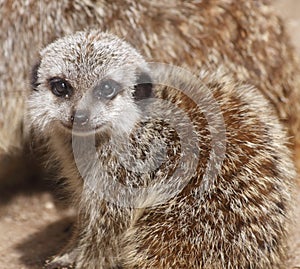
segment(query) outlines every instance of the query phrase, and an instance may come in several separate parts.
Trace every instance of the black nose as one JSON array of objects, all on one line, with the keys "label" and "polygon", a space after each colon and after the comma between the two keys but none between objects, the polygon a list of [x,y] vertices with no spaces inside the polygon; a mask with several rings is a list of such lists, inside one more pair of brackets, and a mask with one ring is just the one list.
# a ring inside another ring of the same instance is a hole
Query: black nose
[{"label": "black nose", "polygon": [[72,117],[71,115],[71,120],[75,125],[79,125],[83,126],[87,124],[89,120],[89,111],[85,110],[77,110],[73,115]]}]

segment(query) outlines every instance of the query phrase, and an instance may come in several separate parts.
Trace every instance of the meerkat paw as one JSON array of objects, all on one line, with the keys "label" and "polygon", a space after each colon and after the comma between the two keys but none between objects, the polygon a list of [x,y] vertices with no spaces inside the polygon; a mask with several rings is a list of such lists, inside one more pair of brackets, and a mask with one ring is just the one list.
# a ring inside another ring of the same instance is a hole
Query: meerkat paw
[{"label": "meerkat paw", "polygon": [[73,264],[69,264],[63,263],[60,261],[55,261],[57,262],[52,261],[50,262],[45,264],[44,269],[70,269],[74,268]]},{"label": "meerkat paw", "polygon": [[75,268],[75,256],[73,252],[69,253],[67,253],[61,256],[58,256],[51,260],[46,261],[45,266],[44,264],[44,269],[68,269]]}]

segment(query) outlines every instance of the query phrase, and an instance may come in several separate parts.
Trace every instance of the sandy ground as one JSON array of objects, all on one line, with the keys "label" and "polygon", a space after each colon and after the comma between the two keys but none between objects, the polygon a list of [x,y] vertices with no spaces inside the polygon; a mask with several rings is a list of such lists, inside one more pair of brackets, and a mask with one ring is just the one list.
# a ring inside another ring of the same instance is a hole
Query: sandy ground
[{"label": "sandy ground", "polygon": [[[4,164],[11,167],[4,174],[0,174],[0,269],[29,269],[42,268],[42,264],[48,257],[57,253],[69,238],[72,225],[72,220],[71,213],[67,210],[62,208],[55,195],[53,195],[53,187],[50,186],[48,181],[35,181],[35,175],[30,174],[31,168],[25,164],[21,166],[15,166],[11,159],[1,158],[0,165]],[[286,21],[296,47],[300,54],[300,0],[275,0],[278,11]],[[300,268],[300,206],[296,207],[294,221],[294,226],[289,243],[291,249],[290,254],[290,261],[286,268]],[[300,204],[300,187],[296,190],[295,201],[296,206]],[[24,176],[23,170],[27,171]]]},{"label": "sandy ground", "polygon": [[41,268],[45,260],[51,256],[58,253],[69,238],[72,226],[72,214],[70,210],[66,209],[65,202],[59,199],[57,193],[50,180],[43,180],[34,173],[35,169],[29,165],[30,160],[26,163],[20,162],[20,158],[16,156],[12,158],[4,158],[0,159],[0,166],[4,165],[9,168],[4,173],[0,174],[0,269],[32,269]]}]

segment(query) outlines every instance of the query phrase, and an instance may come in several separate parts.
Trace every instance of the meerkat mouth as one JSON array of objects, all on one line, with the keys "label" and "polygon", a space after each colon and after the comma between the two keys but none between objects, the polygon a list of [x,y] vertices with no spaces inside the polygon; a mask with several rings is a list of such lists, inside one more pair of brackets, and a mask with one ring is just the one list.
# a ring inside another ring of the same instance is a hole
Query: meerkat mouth
[{"label": "meerkat mouth", "polygon": [[95,134],[100,132],[103,127],[103,125],[99,125],[94,127],[89,125],[90,126],[84,126],[80,127],[72,125],[73,124],[69,124],[61,123],[62,126],[65,130],[73,135],[78,136],[88,136],[95,135]]}]

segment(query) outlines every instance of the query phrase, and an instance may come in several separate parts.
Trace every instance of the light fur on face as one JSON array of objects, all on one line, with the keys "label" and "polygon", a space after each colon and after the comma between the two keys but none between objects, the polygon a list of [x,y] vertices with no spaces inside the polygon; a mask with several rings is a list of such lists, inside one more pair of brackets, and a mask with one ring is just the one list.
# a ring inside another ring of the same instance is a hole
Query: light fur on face
[{"label": "light fur on face", "polygon": [[[139,117],[139,113],[133,98],[134,85],[138,75],[138,72],[147,71],[147,66],[144,60],[131,46],[112,35],[95,31],[92,31],[88,33],[80,32],[75,35],[66,37],[51,44],[41,51],[41,60],[37,72],[37,90],[31,94],[28,103],[29,113],[29,117],[33,126],[40,131],[43,132],[48,128],[62,127],[59,123],[67,125],[73,112],[83,109],[88,109],[90,113],[89,123],[91,131],[103,125],[114,129],[114,132],[129,133],[135,123]],[[119,83],[123,90],[113,100],[96,100],[92,96],[94,89],[101,81],[111,79]],[[73,91],[71,95],[64,99],[56,96],[51,92],[49,84],[49,79],[59,77],[69,82],[72,87]]]}]

